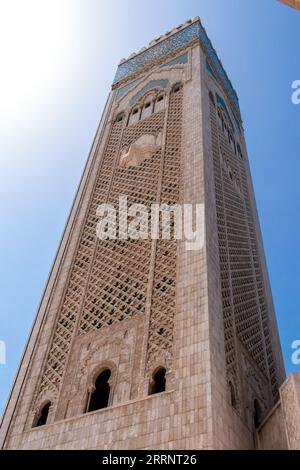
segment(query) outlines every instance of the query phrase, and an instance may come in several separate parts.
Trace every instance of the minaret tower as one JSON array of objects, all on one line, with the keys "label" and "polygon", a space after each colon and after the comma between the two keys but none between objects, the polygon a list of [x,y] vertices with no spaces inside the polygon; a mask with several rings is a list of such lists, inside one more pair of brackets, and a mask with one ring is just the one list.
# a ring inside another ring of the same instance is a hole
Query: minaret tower
[{"label": "minaret tower", "polygon": [[[251,449],[254,445],[254,432],[278,399],[279,388],[284,380],[284,370],[253,192],[238,97],[200,21],[196,17],[153,41],[149,45],[120,63],[45,290],[8,402],[1,428],[2,446],[6,449]],[[188,250],[184,241],[173,239],[130,239],[102,240],[97,237],[98,207],[102,204],[118,205],[120,196],[126,196],[129,204],[143,204],[150,210],[151,204],[203,204],[205,208],[204,246],[197,250]]]}]

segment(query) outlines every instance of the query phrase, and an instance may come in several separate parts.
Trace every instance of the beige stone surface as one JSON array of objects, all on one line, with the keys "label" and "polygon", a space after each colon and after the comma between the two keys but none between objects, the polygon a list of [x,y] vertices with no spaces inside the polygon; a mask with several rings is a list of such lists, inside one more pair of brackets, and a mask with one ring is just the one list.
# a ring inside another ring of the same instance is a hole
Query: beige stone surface
[{"label": "beige stone surface", "polygon": [[280,389],[280,399],[274,408],[262,424],[257,433],[258,448],[264,450],[300,450],[300,373],[289,376]]},{"label": "beige stone surface", "polygon": [[[226,113],[215,100],[221,97],[232,120],[237,112],[221,82],[212,76],[207,69],[206,56],[199,43],[195,41],[183,50],[173,52],[175,57],[187,51],[188,62],[161,68],[162,60],[140,72],[140,79],[118,98],[116,88],[111,91],[87,164],[44,294],[1,426],[2,447],[6,449],[250,449],[255,447],[254,402],[259,402],[262,420],[270,413],[278,397],[278,390],[284,376],[279,342],[255,205],[242,126],[233,134],[225,127]],[[150,207],[151,203],[189,203],[205,204],[204,249],[187,252],[185,242],[176,240],[100,241],[96,238],[97,208],[100,203],[118,204],[119,195],[127,195],[130,203],[142,203]],[[259,431],[260,446],[285,446],[283,432],[274,430],[284,417],[290,430],[289,446],[297,446],[297,425],[291,422],[290,397],[299,394],[298,378],[294,378],[292,389],[283,387],[281,393],[282,406],[269,415],[268,424]],[[111,370],[108,408],[86,413],[96,377],[107,368]],[[149,388],[158,366],[166,369],[166,391],[149,397]],[[51,404],[46,426],[32,427],[47,399]],[[151,89],[140,93],[148,83],[158,83]],[[241,253],[246,266],[241,264],[236,253]],[[236,210],[243,226],[233,216]]]},{"label": "beige stone surface", "polygon": [[287,450],[288,446],[285,427],[284,417],[282,411],[280,401],[271,412],[268,416],[263,424],[257,433],[257,443],[258,449],[263,450]]}]

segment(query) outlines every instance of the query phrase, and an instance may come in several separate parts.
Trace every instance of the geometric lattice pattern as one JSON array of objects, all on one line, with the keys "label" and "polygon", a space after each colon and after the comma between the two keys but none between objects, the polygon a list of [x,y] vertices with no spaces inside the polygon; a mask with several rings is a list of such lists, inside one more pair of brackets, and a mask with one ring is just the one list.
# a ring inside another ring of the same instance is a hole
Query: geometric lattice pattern
[{"label": "geometric lattice pattern", "polygon": [[[98,240],[96,236],[96,227],[98,220],[96,213],[99,204],[108,203],[118,208],[120,196],[126,195],[128,207],[137,202],[146,205],[148,209],[150,228],[151,216],[151,204],[156,203],[172,205],[179,203],[182,112],[183,91],[180,86],[170,94],[169,101],[165,146],[136,166],[125,167],[119,164],[121,149],[127,149],[143,135],[157,135],[165,130],[165,110],[161,110],[134,124],[125,126],[125,120],[113,124],[104,157],[100,168],[81,236],[73,262],[67,287],[60,310],[51,346],[42,376],[38,394],[44,393],[50,388],[56,395],[60,388],[72,341],[75,335],[82,335],[108,327],[114,323],[144,312],[150,273],[150,263],[152,244],[152,239],[142,240]],[[149,366],[162,351],[171,353],[173,341],[173,319],[175,311],[175,297],[177,242],[173,240],[157,240],[156,245],[156,253],[154,269],[148,344],[147,362]]]},{"label": "geometric lattice pattern", "polygon": [[[151,254],[151,239],[143,240],[117,240],[98,241],[98,243],[92,266],[79,329],[79,335],[92,330],[99,329],[116,321],[121,321],[125,318],[144,312],[149,274],[149,261]],[[139,166],[125,168],[117,165],[110,188],[108,202],[118,208],[120,195],[127,195],[129,206],[135,203],[141,203],[148,207],[148,214],[151,215],[150,205],[156,202],[158,187],[158,182],[161,159],[161,151],[158,151],[152,158],[144,160]],[[154,134],[163,129],[165,112],[162,111],[125,129],[122,139],[121,148],[127,148],[141,136],[145,134]]]},{"label": "geometric lattice pattern", "polygon": [[[219,251],[222,297],[224,325],[225,345],[227,372],[231,379],[236,381],[237,371],[237,362],[235,338],[235,328],[234,313],[232,307],[232,300],[231,283],[229,265],[229,255],[227,243],[227,233],[226,229],[224,191],[222,177],[222,163],[220,153],[218,133],[218,126],[215,108],[211,101],[210,105],[212,144],[214,168],[215,189],[217,218]],[[237,390],[237,383],[235,382],[235,386]]]},{"label": "geometric lattice pattern", "polygon": [[83,229],[70,272],[69,278],[63,300],[60,308],[51,346],[44,368],[38,394],[42,393],[49,389],[57,392],[60,387],[77,321],[81,310],[85,292],[94,255],[97,241],[95,228],[96,224],[96,210],[99,204],[106,202],[108,194],[110,180],[112,176],[114,158],[119,146],[122,124],[117,122],[112,126],[105,153],[100,166],[84,224]]},{"label": "geometric lattice pattern", "polygon": [[258,244],[249,189],[247,162],[233,138],[229,125],[221,110],[216,108],[212,100],[210,105],[216,201],[221,279],[227,368],[227,372],[237,391],[237,364],[235,338],[238,337],[260,369],[271,381],[274,400],[278,397],[278,388],[271,342],[262,271],[259,259]]},{"label": "geometric lattice pattern", "polygon": [[[170,240],[157,240],[153,289],[151,303],[151,313],[148,346],[148,353],[147,368],[151,369],[155,359],[161,355],[162,351],[171,353],[173,345],[173,319],[175,311],[175,302],[177,243],[173,236]],[[180,181],[181,140],[182,128],[182,109],[183,91],[181,87],[177,92],[171,93],[169,102],[165,151],[161,193],[160,204],[167,204],[171,206],[179,203]]]}]

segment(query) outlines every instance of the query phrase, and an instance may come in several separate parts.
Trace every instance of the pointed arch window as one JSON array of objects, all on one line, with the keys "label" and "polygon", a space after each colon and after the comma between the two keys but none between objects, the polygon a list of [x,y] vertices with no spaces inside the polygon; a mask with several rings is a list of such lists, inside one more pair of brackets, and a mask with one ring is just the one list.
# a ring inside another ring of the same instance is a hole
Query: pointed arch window
[{"label": "pointed arch window", "polygon": [[165,107],[165,95],[161,93],[162,94],[159,94],[155,101],[154,106],[154,112],[157,112],[163,110]]},{"label": "pointed arch window", "polygon": [[107,368],[100,373],[97,377],[94,384],[93,390],[89,394],[87,406],[87,412],[91,412],[105,408],[109,406],[110,390],[110,385],[109,380],[111,376],[111,370]]},{"label": "pointed arch window", "polygon": [[38,415],[37,416],[33,427],[38,427],[46,425],[48,420],[49,412],[51,406],[51,402],[49,401],[47,401],[41,408]]},{"label": "pointed arch window", "polygon": [[182,84],[180,83],[176,84],[175,84],[172,90],[173,93],[178,93],[182,88]]},{"label": "pointed arch window", "polygon": [[254,401],[254,425],[256,430],[261,424],[262,422],[262,411],[261,406],[258,400],[256,398]]},{"label": "pointed arch window", "polygon": [[149,391],[149,395],[151,395],[164,392],[166,389],[166,370],[164,367],[160,367],[160,368],[156,370],[152,376],[152,380],[150,384]]},{"label": "pointed arch window", "polygon": [[128,125],[134,124],[134,123],[138,122],[141,116],[141,109],[137,106],[135,106],[132,110],[129,116],[128,123]]},{"label": "pointed arch window", "polygon": [[215,104],[215,100],[212,92],[210,90],[209,93],[209,97],[211,102],[214,107],[217,106]]},{"label": "pointed arch window", "polygon": [[149,97],[145,102],[142,109],[142,113],[141,118],[143,119],[150,116],[153,112],[154,108],[154,103],[152,97]]},{"label": "pointed arch window", "polygon": [[233,383],[230,380],[229,384],[230,394],[231,406],[235,408],[236,408],[237,404],[237,402],[235,390]]}]

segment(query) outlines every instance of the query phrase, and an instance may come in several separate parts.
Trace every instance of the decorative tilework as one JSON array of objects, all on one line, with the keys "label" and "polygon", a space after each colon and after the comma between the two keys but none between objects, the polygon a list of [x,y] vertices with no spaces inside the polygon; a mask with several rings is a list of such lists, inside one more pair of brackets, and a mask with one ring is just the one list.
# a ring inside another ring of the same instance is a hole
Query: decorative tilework
[{"label": "decorative tilework", "polygon": [[143,79],[141,78],[138,79],[133,81],[123,87],[119,88],[117,91],[116,95],[116,99],[117,99],[124,95],[129,90],[137,84]]},{"label": "decorative tilework", "polygon": [[181,47],[195,39],[199,36],[199,27],[200,23],[196,22],[177,33],[147,49],[143,52],[124,62],[119,65],[114,81],[116,83],[123,79],[127,78],[143,67],[171,52],[181,48]]},{"label": "decorative tilework", "polygon": [[220,77],[226,90],[235,106],[238,112],[240,113],[238,98],[231,84],[231,83],[226,74],[214,48],[213,47],[211,42],[207,35],[205,30],[199,20],[199,36],[202,43],[206,51],[207,52],[212,63]]},{"label": "decorative tilework", "polygon": [[235,121],[239,130],[240,133],[241,131],[241,127],[239,122],[234,112],[231,110]]},{"label": "decorative tilework", "polygon": [[[217,103],[221,105],[223,108],[229,120],[233,130],[235,129],[234,125],[233,124],[229,113],[226,105],[223,99],[216,93],[216,97]],[[237,126],[238,130],[241,131],[239,122],[238,121],[233,111],[231,110],[233,116]]]},{"label": "decorative tilework", "polygon": [[217,102],[224,110],[230,122],[233,131],[235,128],[232,121],[226,105],[223,99],[218,95],[220,94],[216,93],[216,98]]},{"label": "decorative tilework", "polygon": [[199,20],[198,20],[178,32],[150,47],[149,48],[124,62],[119,65],[114,81],[114,84],[129,77],[145,66],[169,53],[177,50],[188,44],[199,37],[205,50],[209,57],[211,62],[219,76],[228,94],[235,106],[239,115],[240,113],[238,98],[226,73],[208,37],[204,28]]},{"label": "decorative tilework", "polygon": [[210,74],[217,80],[218,80],[213,70],[208,61],[207,59],[206,61],[206,67]]},{"label": "decorative tilework", "polygon": [[179,64],[186,64],[188,61],[188,55],[189,54],[185,53],[166,63],[161,66],[162,67],[167,67]]},{"label": "decorative tilework", "polygon": [[167,87],[169,82],[168,80],[162,80],[164,79],[160,80],[152,80],[145,85],[138,93],[131,98],[130,103],[132,105],[134,105],[143,94],[148,91],[152,89],[159,88],[165,88]]}]

